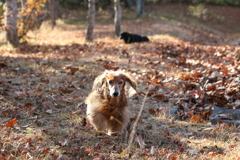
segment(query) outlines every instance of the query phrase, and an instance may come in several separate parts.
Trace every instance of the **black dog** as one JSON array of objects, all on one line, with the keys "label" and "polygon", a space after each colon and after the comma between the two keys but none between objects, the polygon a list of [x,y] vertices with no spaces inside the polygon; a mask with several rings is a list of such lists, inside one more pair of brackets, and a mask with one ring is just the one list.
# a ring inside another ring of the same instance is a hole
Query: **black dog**
[{"label": "black dog", "polygon": [[138,42],[148,42],[149,40],[147,37],[134,34],[133,34],[126,32],[122,32],[120,35],[120,39],[123,39],[126,44],[128,44]]}]

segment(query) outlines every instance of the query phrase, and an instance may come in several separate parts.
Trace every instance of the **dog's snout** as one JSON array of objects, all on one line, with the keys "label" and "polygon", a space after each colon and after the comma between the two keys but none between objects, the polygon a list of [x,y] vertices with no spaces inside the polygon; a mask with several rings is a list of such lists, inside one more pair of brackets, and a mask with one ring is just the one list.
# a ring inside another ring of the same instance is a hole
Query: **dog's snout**
[{"label": "dog's snout", "polygon": [[119,91],[118,93],[117,91],[113,93],[114,98],[115,97],[119,96]]}]

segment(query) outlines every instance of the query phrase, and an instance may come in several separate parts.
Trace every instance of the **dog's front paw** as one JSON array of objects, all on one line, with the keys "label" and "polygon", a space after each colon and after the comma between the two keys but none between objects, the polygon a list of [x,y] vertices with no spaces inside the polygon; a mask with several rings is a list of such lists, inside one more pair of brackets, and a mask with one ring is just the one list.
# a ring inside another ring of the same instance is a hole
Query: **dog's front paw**
[{"label": "dog's front paw", "polygon": [[117,136],[121,134],[118,132],[114,132],[110,130],[108,130],[107,133],[107,135],[112,136]]}]

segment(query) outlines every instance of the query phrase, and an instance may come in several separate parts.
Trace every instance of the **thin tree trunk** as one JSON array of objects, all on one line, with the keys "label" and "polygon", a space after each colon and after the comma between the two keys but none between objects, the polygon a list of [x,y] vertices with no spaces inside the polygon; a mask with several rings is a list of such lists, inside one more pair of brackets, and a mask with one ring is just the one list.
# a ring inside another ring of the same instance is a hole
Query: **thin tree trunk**
[{"label": "thin tree trunk", "polygon": [[15,47],[17,47],[19,43],[19,40],[17,26],[17,0],[6,0],[6,4],[5,19],[5,24],[6,36],[6,40]]},{"label": "thin tree trunk", "polygon": [[141,14],[145,13],[144,12],[145,2],[145,0],[141,0]]},{"label": "thin tree trunk", "polygon": [[138,19],[140,16],[141,18],[141,16],[144,12],[144,4],[145,6],[144,2],[145,4],[145,0],[137,0],[136,3],[136,10]]},{"label": "thin tree trunk", "polygon": [[52,10],[50,17],[51,15],[51,24],[53,29],[56,25],[57,15],[57,4],[56,0],[52,0],[49,2],[51,7],[51,12]]},{"label": "thin tree trunk", "polygon": [[[48,0],[46,3],[45,11],[46,10],[47,10],[47,14],[48,13],[46,17],[47,17],[46,19],[50,18],[48,19],[50,19],[52,29],[57,25],[56,22],[56,21],[59,17],[60,19],[62,15],[61,10],[61,8],[59,4],[59,1],[57,0]],[[42,19],[45,20],[45,19],[46,18]]]},{"label": "thin tree trunk", "polygon": [[86,35],[86,41],[93,41],[93,33],[94,29],[95,15],[95,0],[88,0],[88,11],[89,9],[88,14],[88,23]]},{"label": "thin tree trunk", "polygon": [[120,0],[114,0],[114,7],[115,15],[114,19],[115,29],[115,35],[118,36],[120,35],[121,29],[121,23],[122,13],[121,9]]},{"label": "thin tree trunk", "polygon": [[129,8],[133,8],[132,7],[134,4],[133,0],[124,0],[125,7]]}]

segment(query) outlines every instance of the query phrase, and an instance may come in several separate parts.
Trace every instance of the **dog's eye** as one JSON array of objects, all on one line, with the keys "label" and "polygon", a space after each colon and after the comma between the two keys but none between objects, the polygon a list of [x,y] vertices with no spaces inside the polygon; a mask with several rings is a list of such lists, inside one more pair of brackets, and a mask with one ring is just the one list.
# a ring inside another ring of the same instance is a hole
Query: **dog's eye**
[{"label": "dog's eye", "polygon": [[123,84],[123,81],[119,81],[119,84]]},{"label": "dog's eye", "polygon": [[114,82],[111,80],[109,80],[109,84],[112,84]]}]

